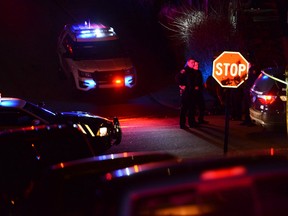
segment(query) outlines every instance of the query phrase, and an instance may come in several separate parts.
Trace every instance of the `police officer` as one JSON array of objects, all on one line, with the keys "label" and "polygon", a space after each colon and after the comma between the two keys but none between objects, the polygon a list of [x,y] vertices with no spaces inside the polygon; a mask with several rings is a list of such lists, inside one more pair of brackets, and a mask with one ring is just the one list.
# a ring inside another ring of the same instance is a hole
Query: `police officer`
[{"label": "police officer", "polygon": [[[189,57],[183,69],[175,75],[176,84],[179,85],[181,98],[180,119],[180,128],[183,129],[187,128],[186,123],[186,117],[188,114],[188,121],[189,127],[196,127],[199,125],[198,124],[195,120],[196,102],[198,93],[201,88],[200,83],[203,85],[201,82],[202,73],[200,77],[199,76],[199,72],[201,72],[194,69],[196,60],[192,57]],[[203,77],[202,80],[203,82]]]},{"label": "police officer", "polygon": [[201,71],[199,69],[199,62],[195,60],[194,66],[193,69],[194,69],[196,74],[195,83],[195,88],[194,103],[195,101],[194,110],[195,113],[197,108],[198,108],[199,115],[198,116],[198,123],[201,124],[206,124],[209,122],[204,120],[205,111],[205,107],[204,90],[203,76]]}]

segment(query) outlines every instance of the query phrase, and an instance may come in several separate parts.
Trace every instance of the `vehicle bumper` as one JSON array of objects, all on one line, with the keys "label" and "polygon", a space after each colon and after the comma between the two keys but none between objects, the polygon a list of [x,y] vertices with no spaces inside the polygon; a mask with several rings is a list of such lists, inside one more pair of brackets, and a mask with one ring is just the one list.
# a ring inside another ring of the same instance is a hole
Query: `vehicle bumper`
[{"label": "vehicle bumper", "polygon": [[118,145],[121,143],[122,139],[122,130],[120,126],[120,123],[117,117],[114,117],[113,119],[113,123],[111,122],[112,123],[108,126],[107,127],[107,134],[103,135],[105,136],[99,136],[99,134],[97,132],[98,136],[94,137],[89,137],[92,139],[93,145],[95,151],[100,150],[100,152],[101,152],[108,149],[113,145]]},{"label": "vehicle bumper", "polygon": [[274,128],[285,127],[286,125],[286,115],[281,113],[282,114],[274,114],[256,110],[254,108],[250,108],[249,110],[250,112],[250,116],[252,120],[253,121],[258,125],[260,125],[265,128]]},{"label": "vehicle bumper", "polygon": [[136,84],[136,75],[132,74],[134,75],[127,75],[120,78],[110,79],[112,78],[105,80],[98,80],[90,78],[84,78],[78,77],[78,82],[76,82],[76,88],[79,90],[83,91],[87,91],[95,89],[99,89],[116,88],[133,88]]}]

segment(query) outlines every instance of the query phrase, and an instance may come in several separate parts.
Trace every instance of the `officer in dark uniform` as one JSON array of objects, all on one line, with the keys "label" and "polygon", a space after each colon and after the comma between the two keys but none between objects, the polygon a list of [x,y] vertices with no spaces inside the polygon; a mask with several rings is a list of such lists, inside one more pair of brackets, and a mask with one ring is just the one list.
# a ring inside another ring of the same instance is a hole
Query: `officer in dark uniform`
[{"label": "officer in dark uniform", "polygon": [[197,107],[198,109],[199,114],[198,117],[198,123],[201,124],[206,124],[209,122],[204,120],[205,110],[206,106],[205,108],[204,90],[204,85],[202,72],[199,69],[199,62],[197,61],[195,61],[194,65],[193,69],[194,68],[196,74],[195,79],[195,85],[194,106],[194,112],[196,112]]},{"label": "officer in dark uniform", "polygon": [[175,75],[176,84],[179,85],[181,98],[180,119],[180,128],[183,129],[187,128],[186,123],[186,117],[188,113],[188,121],[189,127],[196,127],[199,125],[198,124],[195,120],[195,115],[197,103],[196,99],[197,100],[199,95],[199,91],[202,87],[203,83],[203,78],[201,79],[202,75],[200,71],[194,69],[195,61],[194,57],[189,57],[183,69],[178,73]]}]

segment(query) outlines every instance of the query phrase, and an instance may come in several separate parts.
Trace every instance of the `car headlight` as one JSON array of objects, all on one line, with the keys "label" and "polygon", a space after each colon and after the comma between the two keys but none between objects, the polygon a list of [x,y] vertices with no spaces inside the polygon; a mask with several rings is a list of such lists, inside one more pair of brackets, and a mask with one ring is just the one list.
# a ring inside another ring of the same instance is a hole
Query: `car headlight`
[{"label": "car headlight", "polygon": [[85,72],[78,70],[78,73],[79,77],[92,78],[92,73],[90,72]]},{"label": "car headlight", "polygon": [[108,132],[108,128],[106,127],[100,127],[97,132],[97,136],[103,137],[104,136],[108,136],[109,135]]}]

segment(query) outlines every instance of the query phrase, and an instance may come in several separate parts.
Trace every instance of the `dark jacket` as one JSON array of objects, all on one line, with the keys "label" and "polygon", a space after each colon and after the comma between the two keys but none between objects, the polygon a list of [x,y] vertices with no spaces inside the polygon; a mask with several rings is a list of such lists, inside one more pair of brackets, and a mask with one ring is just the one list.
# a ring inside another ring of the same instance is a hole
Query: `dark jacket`
[{"label": "dark jacket", "polygon": [[[185,95],[186,94],[193,94],[203,90],[203,78],[202,74],[200,70],[195,70],[186,66],[186,67],[176,74],[175,79],[177,85],[184,85],[186,86],[186,90],[182,93]],[[198,87],[198,90],[195,89]]]}]

